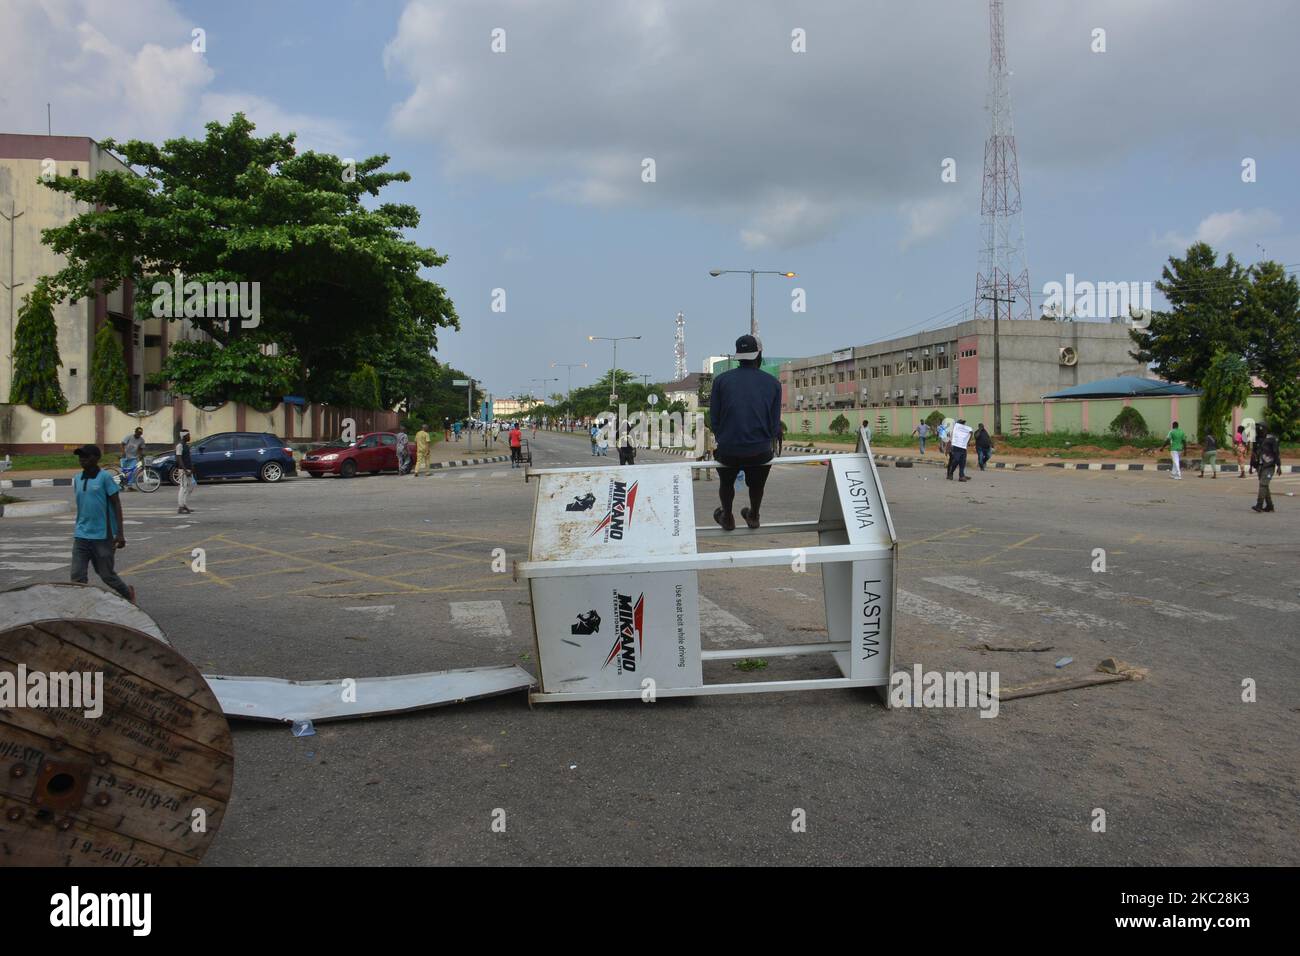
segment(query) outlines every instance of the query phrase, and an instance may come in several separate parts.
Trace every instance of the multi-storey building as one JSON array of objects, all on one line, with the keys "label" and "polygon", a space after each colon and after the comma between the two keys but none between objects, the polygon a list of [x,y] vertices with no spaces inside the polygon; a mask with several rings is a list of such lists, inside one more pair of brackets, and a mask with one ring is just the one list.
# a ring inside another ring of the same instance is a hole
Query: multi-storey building
[{"label": "multi-storey building", "polygon": [[[781,367],[784,410],[898,406],[940,406],[985,404],[993,402],[993,320],[971,320],[952,326],[788,362]],[[1122,375],[1150,376],[1145,366],[1129,356],[1133,347],[1126,324],[1101,322],[1001,321],[999,327],[1002,403],[1037,401],[1050,392],[1092,380]]]},{"label": "multi-storey building", "polygon": [[[90,210],[90,206],[43,184],[42,176],[93,177],[104,171],[132,171],[88,137],[0,134],[0,401],[7,400],[13,375],[14,332],[22,299],[41,277],[53,275],[66,265],[66,259],[41,242],[42,230],[66,225],[75,217]],[[60,382],[70,409],[90,401],[90,370],[95,334],[104,323],[110,323],[123,347],[129,379],[132,408],[153,411],[168,401],[168,394],[147,384],[148,376],[160,370],[171,340],[203,337],[188,321],[150,317],[136,322],[136,290],[129,278],[112,292],[70,302],[57,302],[54,307],[61,361]]]}]

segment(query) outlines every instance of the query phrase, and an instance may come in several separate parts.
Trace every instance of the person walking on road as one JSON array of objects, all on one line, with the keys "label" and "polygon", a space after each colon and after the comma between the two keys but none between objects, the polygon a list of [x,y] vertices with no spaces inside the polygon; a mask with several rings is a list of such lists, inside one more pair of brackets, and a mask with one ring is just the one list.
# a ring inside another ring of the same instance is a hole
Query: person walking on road
[{"label": "person walking on road", "polygon": [[919,454],[924,456],[926,441],[931,432],[929,424],[923,421],[914,429],[912,434],[918,438]]},{"label": "person walking on road", "polygon": [[1277,434],[1271,434],[1264,423],[1256,424],[1255,444],[1255,465],[1258,475],[1258,485],[1257,502],[1251,509],[1257,512],[1271,512],[1275,510],[1271,496],[1270,485],[1271,480],[1280,465],[1280,446]]},{"label": "person walking on road", "polygon": [[115,551],[125,547],[124,522],[118,485],[107,472],[100,469],[99,464],[102,453],[97,445],[90,444],[74,449],[83,470],[73,481],[76,507],[76,516],[71,567],[71,582],[88,584],[88,566],[92,565],[103,582],[127,600],[135,603],[135,589],[124,582],[114,569]]},{"label": "person walking on road", "polygon": [[[700,424],[700,428],[703,438],[703,452],[697,456],[696,461],[712,461],[715,456],[716,444],[714,434],[708,426]],[[692,480],[697,481],[701,479],[701,472],[705,481],[713,481],[713,469],[705,469],[692,469]]]},{"label": "person walking on road", "polygon": [[1204,478],[1208,466],[1212,479],[1217,479],[1217,442],[1212,433],[1207,432],[1203,438],[1201,463],[1199,477]]},{"label": "person walking on road", "polygon": [[1244,426],[1239,425],[1233,437],[1233,443],[1234,451],[1237,463],[1237,473],[1239,479],[1244,479],[1246,475],[1247,463],[1247,448],[1244,435]]},{"label": "person walking on road", "polygon": [[631,428],[627,427],[626,420],[622,420],[622,433],[618,445],[619,465],[631,465],[635,464],[636,449]]},{"label": "person walking on road", "polygon": [[1181,430],[1177,421],[1172,421],[1172,427],[1165,440],[1160,447],[1161,450],[1167,446],[1170,448],[1172,461],[1171,477],[1177,480],[1181,480],[1181,456],[1185,449],[1187,438],[1186,434]]},{"label": "person walking on road", "polygon": [[977,451],[977,462],[980,471],[985,471],[987,463],[992,453],[992,444],[991,437],[985,428],[984,424],[980,423],[974,437]]},{"label": "person walking on road", "polygon": [[512,468],[518,467],[522,462],[522,434],[518,424],[519,423],[515,423],[509,432],[508,436],[511,453],[511,462]]},{"label": "person walking on road", "polygon": [[175,448],[175,465],[172,473],[176,476],[178,487],[178,514],[191,514],[192,512],[188,505],[189,496],[197,482],[194,472],[190,447],[190,432],[186,429],[181,429],[178,436],[179,440]]},{"label": "person walking on road", "polygon": [[429,471],[429,462],[431,438],[427,424],[422,424],[416,435],[416,464],[411,476],[418,477],[422,476]]},{"label": "person walking on road", "polygon": [[965,468],[967,456],[967,447],[973,432],[962,418],[953,425],[950,436],[950,449],[947,470],[947,478],[951,481],[955,470],[959,475],[959,481],[964,482],[970,480],[965,474]]},{"label": "person walking on road", "polygon": [[783,452],[783,445],[786,428],[784,421],[780,421],[775,442],[774,452],[776,457],[780,457]]},{"label": "person walking on road", "polygon": [[[120,462],[121,469],[125,472],[142,464],[146,442],[143,436],[143,431],[142,427],[137,427],[132,435],[122,440],[122,456]],[[133,482],[127,484],[127,490],[132,491],[136,490]]]},{"label": "person walking on road", "polygon": [[399,431],[396,436],[396,452],[398,471],[399,476],[406,474],[409,469],[410,461],[410,443],[408,435],[403,431]]},{"label": "person walking on road", "polygon": [[590,426],[589,434],[591,445],[591,450],[592,456],[598,456],[598,439],[600,428],[594,423]]},{"label": "person walking on road", "polygon": [[761,369],[762,345],[755,336],[746,333],[736,340],[734,357],[739,366],[722,374],[713,380],[710,403],[710,417],[717,443],[716,458],[724,467],[718,468],[720,507],[714,510],[715,521],[726,531],[735,530],[733,510],[737,474],[744,470],[750,503],[749,508],[742,508],[741,515],[750,529],[760,527],[760,510],[772,458],[772,446],[779,433],[781,406],[781,386],[779,381]]}]

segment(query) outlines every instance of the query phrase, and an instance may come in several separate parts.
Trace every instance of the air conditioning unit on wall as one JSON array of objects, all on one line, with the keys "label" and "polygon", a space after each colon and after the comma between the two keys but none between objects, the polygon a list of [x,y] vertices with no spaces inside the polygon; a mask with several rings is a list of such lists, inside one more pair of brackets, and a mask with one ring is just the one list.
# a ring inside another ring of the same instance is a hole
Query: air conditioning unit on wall
[{"label": "air conditioning unit on wall", "polygon": [[1076,366],[1078,362],[1078,355],[1076,349],[1070,346],[1063,346],[1058,349],[1059,355],[1059,363],[1061,366],[1072,367]]}]

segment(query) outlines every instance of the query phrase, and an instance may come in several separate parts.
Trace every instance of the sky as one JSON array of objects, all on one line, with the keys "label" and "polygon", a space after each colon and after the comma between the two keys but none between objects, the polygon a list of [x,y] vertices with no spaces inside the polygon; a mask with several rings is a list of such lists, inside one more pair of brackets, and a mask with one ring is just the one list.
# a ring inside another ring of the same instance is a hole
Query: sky
[{"label": "sky", "polygon": [[[609,370],[612,346],[586,336],[643,336],[619,346],[619,367],[665,382],[672,377],[674,316],[685,313],[689,371],[748,331],[748,277],[709,277],[713,268],[796,271],[798,278],[758,277],[758,322],[767,356],[806,356],[950,323],[970,315],[981,256],[980,206],[989,48],[988,4],[982,0],[679,0],[6,0],[0,47],[0,132],[44,133],[49,102],[55,134],[154,139],[201,135],[203,124],[244,110],[263,132],[297,132],[299,146],[356,158],[383,153],[414,178],[382,194],[422,211],[413,239],[450,257],[429,275],[452,295],[463,329],[441,332],[437,357],[481,379],[498,396],[565,389],[570,362],[573,386],[588,384]],[[1300,267],[1300,131],[1293,92],[1300,86],[1300,4],[1281,0],[1005,0],[1007,59],[1020,171],[1026,258],[1036,301],[1048,282],[1154,282],[1166,260],[1199,238],[1247,263],[1265,258]]]}]

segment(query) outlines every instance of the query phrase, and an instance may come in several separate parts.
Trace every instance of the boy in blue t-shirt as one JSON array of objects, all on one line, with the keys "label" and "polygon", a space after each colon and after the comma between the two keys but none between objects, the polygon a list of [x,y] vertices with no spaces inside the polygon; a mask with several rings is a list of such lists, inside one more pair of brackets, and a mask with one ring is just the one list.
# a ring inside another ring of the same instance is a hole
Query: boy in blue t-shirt
[{"label": "boy in blue t-shirt", "polygon": [[114,570],[115,551],[125,547],[124,525],[118,485],[110,475],[99,468],[101,450],[94,444],[80,447],[74,450],[84,471],[73,480],[77,511],[71,569],[71,581],[84,584],[88,582],[88,565],[93,564],[95,570],[104,583],[131,602],[135,602],[135,589],[125,584]]}]

